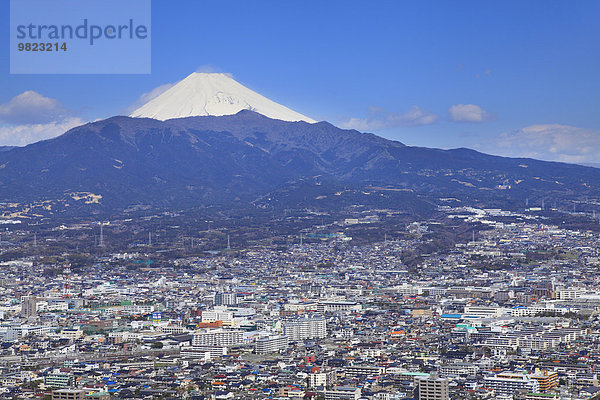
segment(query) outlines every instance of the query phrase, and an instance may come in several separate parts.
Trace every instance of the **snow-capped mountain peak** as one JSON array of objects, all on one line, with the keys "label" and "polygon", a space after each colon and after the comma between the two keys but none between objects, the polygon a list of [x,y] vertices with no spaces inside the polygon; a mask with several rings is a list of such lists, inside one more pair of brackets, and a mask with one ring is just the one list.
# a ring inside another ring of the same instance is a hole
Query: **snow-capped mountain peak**
[{"label": "snow-capped mountain peak", "polygon": [[312,123],[316,121],[275,102],[245,87],[226,74],[220,73],[193,73],[184,79],[131,113],[130,117],[144,117],[162,120],[195,116],[218,116],[235,114],[242,110],[251,110],[271,118],[288,121],[303,121]]}]

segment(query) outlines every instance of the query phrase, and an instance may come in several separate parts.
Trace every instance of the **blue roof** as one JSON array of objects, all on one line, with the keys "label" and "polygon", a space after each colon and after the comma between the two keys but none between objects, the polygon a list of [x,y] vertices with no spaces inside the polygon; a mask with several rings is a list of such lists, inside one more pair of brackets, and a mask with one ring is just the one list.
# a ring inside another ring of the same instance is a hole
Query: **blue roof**
[{"label": "blue roof", "polygon": [[462,318],[462,314],[443,314],[442,313],[441,318]]}]

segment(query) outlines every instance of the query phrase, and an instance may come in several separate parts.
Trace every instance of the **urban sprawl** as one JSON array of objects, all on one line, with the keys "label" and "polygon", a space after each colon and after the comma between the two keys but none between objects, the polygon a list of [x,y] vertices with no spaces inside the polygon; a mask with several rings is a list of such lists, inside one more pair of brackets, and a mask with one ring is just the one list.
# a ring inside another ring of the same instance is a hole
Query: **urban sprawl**
[{"label": "urban sprawl", "polygon": [[[408,234],[399,239],[391,235],[377,243],[358,245],[344,233],[316,236],[284,246],[263,246],[211,252],[204,256],[173,258],[168,264],[152,262],[155,255],[142,247],[102,254],[84,268],[53,264],[46,257],[24,254],[3,261],[0,290],[0,398],[91,399],[283,399],[287,398],[400,400],[489,399],[600,399],[600,338],[599,233],[547,224],[540,215],[493,210],[445,207],[446,218],[480,226],[469,241],[454,244],[451,249],[422,255],[417,266],[406,266],[401,255],[427,240],[433,221],[413,222],[406,227]],[[26,224],[5,220],[0,246],[5,251]],[[357,217],[339,221],[339,227],[370,222]]]}]

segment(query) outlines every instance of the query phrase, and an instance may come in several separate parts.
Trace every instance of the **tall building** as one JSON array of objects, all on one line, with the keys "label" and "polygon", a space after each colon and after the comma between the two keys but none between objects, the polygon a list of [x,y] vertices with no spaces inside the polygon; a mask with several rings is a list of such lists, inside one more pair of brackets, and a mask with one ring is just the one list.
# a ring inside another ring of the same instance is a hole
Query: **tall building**
[{"label": "tall building", "polygon": [[414,380],[417,384],[418,400],[449,400],[449,379],[441,378],[435,375],[428,376],[418,377]]},{"label": "tall building", "polygon": [[224,292],[222,293],[216,293],[214,302],[216,306],[225,306],[234,305],[238,304],[237,298],[237,294],[236,293],[228,292]]},{"label": "tall building", "polygon": [[332,386],[335,382],[336,378],[336,374],[335,370],[328,370],[330,371],[316,372],[309,374],[308,381],[309,387],[313,388],[320,387],[328,387]]},{"label": "tall building", "polygon": [[38,298],[35,296],[23,296],[22,301],[21,316],[25,318],[33,318],[37,317],[37,308]]},{"label": "tall building", "polygon": [[316,339],[325,338],[327,333],[326,328],[326,319],[322,316],[306,316],[286,321],[283,326],[284,335],[287,336],[290,341],[296,341],[308,339]]}]

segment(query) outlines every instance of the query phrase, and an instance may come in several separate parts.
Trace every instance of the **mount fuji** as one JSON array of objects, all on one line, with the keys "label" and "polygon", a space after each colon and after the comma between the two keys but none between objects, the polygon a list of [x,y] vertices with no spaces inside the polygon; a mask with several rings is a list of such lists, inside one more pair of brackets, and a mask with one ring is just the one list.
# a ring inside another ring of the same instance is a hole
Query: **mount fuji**
[{"label": "mount fuji", "polygon": [[411,214],[428,213],[448,203],[491,208],[517,209],[530,200],[539,204],[546,198],[566,205],[583,197],[600,198],[600,169],[576,165],[492,156],[467,149],[444,150],[409,146],[368,133],[341,129],[327,122],[317,122],[251,91],[224,74],[193,73],[127,117],[117,116],[76,127],[58,137],[22,147],[0,149],[0,215],[16,215],[13,205],[17,204],[32,215],[87,214],[91,209],[108,215],[140,205],[162,209],[204,207],[223,205],[238,210],[250,208],[269,209],[274,207],[334,210],[362,205],[378,209],[392,209]]},{"label": "mount fuji", "polygon": [[315,124],[316,121],[275,102],[247,88],[231,78],[228,74],[220,73],[193,73],[131,113],[130,117],[143,117],[161,120],[198,116],[217,116],[232,115],[244,110],[250,110],[273,119],[288,121],[303,121]]}]

